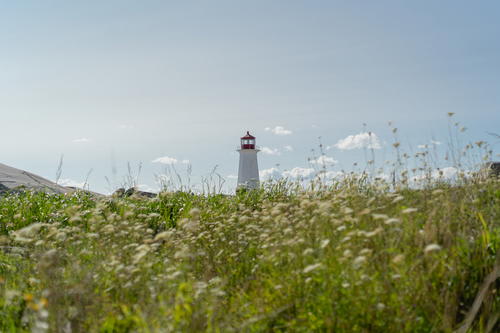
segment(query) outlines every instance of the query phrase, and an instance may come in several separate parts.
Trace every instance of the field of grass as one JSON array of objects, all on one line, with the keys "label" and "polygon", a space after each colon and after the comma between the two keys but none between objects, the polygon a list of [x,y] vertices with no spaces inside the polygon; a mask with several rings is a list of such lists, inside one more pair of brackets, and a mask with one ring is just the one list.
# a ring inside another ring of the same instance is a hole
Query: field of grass
[{"label": "field of grass", "polygon": [[39,193],[12,194],[0,200],[0,332],[64,332],[249,331],[418,332],[450,332],[461,327],[463,331],[486,332],[498,329],[500,257],[500,182],[496,180],[456,184],[435,183],[420,189],[392,189],[386,184],[347,178],[332,185],[305,189],[284,183],[275,183],[262,190],[230,196],[221,194],[199,195],[182,192],[162,193],[156,198],[93,198],[83,193],[66,196],[56,196]]}]

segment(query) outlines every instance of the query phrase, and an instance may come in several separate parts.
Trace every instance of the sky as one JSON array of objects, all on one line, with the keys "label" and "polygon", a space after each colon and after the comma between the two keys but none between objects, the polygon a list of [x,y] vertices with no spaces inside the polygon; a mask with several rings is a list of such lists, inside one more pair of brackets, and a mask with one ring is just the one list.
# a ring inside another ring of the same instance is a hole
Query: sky
[{"label": "sky", "polygon": [[[55,180],[61,155],[63,159],[61,179],[65,184],[82,184],[87,178],[90,189],[106,194],[127,182],[128,163],[135,178],[141,165],[138,183],[144,189],[158,189],[158,177],[173,167],[186,180],[199,184],[214,170],[226,179],[225,188],[230,192],[236,184],[239,139],[248,130],[255,136],[260,147],[259,166],[264,175],[308,176],[316,167],[310,160],[319,157],[319,143],[323,144],[326,162],[333,172],[355,169],[354,163],[367,164],[367,150],[373,149],[378,164],[392,157],[394,137],[388,122],[398,129],[398,139],[406,151],[415,152],[425,143],[443,152],[450,145],[448,126],[456,121],[468,129],[459,135],[463,143],[481,140],[490,142],[496,158],[500,160],[498,139],[488,133],[500,133],[500,3],[496,1],[308,1],[218,1],[116,1],[0,1],[0,162]],[[443,160],[441,167],[450,167],[449,161]],[[193,169],[189,178],[186,173],[188,166]]]}]

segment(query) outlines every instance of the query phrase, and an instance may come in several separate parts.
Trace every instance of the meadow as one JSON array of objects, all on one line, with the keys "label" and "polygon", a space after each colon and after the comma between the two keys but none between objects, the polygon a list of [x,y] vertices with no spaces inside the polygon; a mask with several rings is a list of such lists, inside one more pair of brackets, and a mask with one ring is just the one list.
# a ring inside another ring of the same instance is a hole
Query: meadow
[{"label": "meadow", "polygon": [[376,177],[368,172],[346,174],[331,181],[320,178],[328,172],[319,169],[317,179],[307,184],[282,180],[265,183],[260,190],[238,192],[234,196],[217,192],[197,193],[186,189],[182,191],[166,190],[153,199],[135,195],[98,197],[84,191],[63,195],[28,192],[11,193],[0,198],[0,332],[9,332],[314,332],[495,332],[500,328],[500,181],[494,177],[485,177],[459,172],[454,180],[445,180],[430,167],[429,154],[417,154],[423,181],[418,186],[410,179],[406,156],[394,142],[397,158],[391,177]]},{"label": "meadow", "polygon": [[437,183],[418,189],[404,188],[393,190],[385,183],[370,183],[358,177],[328,185],[304,188],[285,182],[273,183],[259,191],[243,192],[233,196],[220,194],[200,195],[184,192],[163,192],[154,199],[109,197],[96,199],[82,191],[67,197],[28,192],[9,195],[0,199],[0,296],[0,332],[68,332],[244,331],[421,332],[450,332],[461,327],[467,331],[488,332],[497,328],[500,303],[498,288],[500,232],[500,184],[497,180],[471,181],[457,185]]}]

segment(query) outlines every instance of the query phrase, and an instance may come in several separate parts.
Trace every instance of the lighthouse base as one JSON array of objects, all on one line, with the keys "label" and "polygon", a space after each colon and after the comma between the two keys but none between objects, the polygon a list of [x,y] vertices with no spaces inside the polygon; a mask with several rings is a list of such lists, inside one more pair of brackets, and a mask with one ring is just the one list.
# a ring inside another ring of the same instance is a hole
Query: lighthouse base
[{"label": "lighthouse base", "polygon": [[260,186],[258,166],[257,155],[258,150],[254,149],[242,149],[238,150],[240,154],[239,166],[238,179],[237,190],[242,188],[250,190],[251,189],[258,189]]}]

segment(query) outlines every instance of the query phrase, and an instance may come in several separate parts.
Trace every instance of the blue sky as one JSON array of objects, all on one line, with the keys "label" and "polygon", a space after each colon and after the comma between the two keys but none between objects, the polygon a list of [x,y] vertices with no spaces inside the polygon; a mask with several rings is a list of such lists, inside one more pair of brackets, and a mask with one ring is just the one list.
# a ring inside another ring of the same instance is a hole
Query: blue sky
[{"label": "blue sky", "polygon": [[[500,115],[500,3],[496,1],[372,1],[213,1],[14,1],[0,3],[0,111],[2,120],[0,162],[54,179],[59,158],[64,153],[63,178],[81,183],[91,169],[89,180],[91,189],[108,192],[105,175],[118,185],[127,173],[127,161],[136,166],[142,162],[140,184],[155,187],[154,175],[162,172],[164,165],[151,162],[161,157],[176,158],[179,171],[185,168],[184,159],[192,163],[194,183],[216,166],[222,176],[237,175],[238,156],[235,150],[239,137],[249,130],[257,136],[258,144],[274,155],[260,153],[259,162],[262,170],[279,165],[280,171],[312,167],[307,162],[320,137],[324,145],[333,147],[325,153],[338,162],[332,170],[349,170],[354,162],[366,163],[364,149],[341,150],[335,144],[349,136],[371,130],[381,141],[376,158],[381,162],[391,157],[392,133],[386,123],[392,120],[407,151],[434,140],[442,142],[439,148],[444,151],[447,140],[448,112],[456,113],[454,119],[468,128],[461,136],[464,142],[483,140],[496,142],[487,132],[499,133]],[[279,125],[292,134],[278,136],[272,130]],[[493,148],[497,155],[500,147],[497,143]],[[235,183],[228,178],[228,189]],[[113,164],[118,169],[113,177]]]}]

